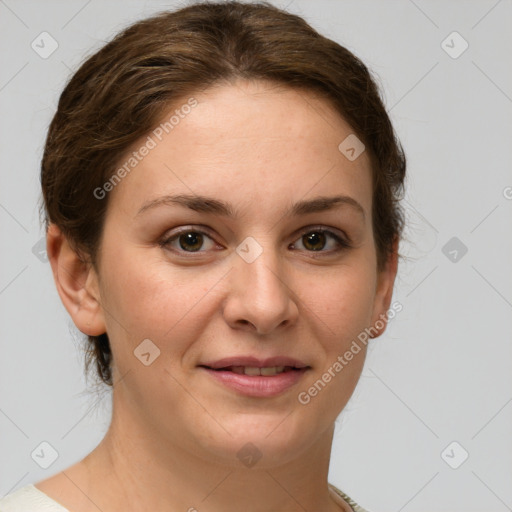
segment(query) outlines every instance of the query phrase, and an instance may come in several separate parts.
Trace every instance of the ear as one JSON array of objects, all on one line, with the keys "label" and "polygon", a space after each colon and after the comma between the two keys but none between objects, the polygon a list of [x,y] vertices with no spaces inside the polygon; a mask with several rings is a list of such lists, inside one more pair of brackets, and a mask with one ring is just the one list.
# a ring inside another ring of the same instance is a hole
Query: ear
[{"label": "ear", "polygon": [[378,333],[370,337],[375,338],[383,334],[387,326],[387,312],[389,309],[392,297],[395,279],[398,267],[398,249],[399,241],[396,237],[392,245],[392,251],[389,255],[384,269],[377,274],[377,285],[371,324],[372,330]]},{"label": "ear", "polygon": [[104,317],[100,301],[100,296],[97,275],[91,263],[85,261],[71,246],[66,238],[58,227],[53,223],[48,226],[47,237],[47,253],[58,292],[62,302],[76,326],[82,333],[93,336],[97,336],[106,332]]}]

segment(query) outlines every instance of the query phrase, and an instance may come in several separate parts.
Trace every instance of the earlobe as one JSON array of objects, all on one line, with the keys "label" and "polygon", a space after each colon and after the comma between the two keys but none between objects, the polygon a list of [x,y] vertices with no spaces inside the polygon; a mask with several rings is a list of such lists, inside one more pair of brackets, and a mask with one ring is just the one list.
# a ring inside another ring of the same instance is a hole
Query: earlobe
[{"label": "earlobe", "polygon": [[97,274],[90,262],[86,262],[73,248],[67,239],[58,227],[53,223],[48,226],[47,237],[47,252],[57,290],[62,302],[77,328],[86,335],[97,336],[106,332],[103,311],[101,305]]},{"label": "earlobe", "polygon": [[372,321],[372,331],[377,331],[377,335],[372,335],[371,338],[377,338],[383,334],[387,326],[387,312],[390,307],[394,286],[394,284],[398,268],[398,251],[399,239],[395,238],[392,247],[392,251],[389,255],[385,268],[377,275],[377,284]]}]

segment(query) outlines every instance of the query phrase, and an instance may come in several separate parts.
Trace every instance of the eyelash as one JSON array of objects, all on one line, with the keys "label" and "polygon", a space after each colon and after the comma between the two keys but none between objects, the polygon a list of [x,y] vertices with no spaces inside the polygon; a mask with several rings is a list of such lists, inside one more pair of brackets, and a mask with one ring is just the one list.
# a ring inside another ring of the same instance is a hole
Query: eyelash
[{"label": "eyelash", "polygon": [[[302,231],[297,240],[298,240],[308,234],[315,233],[320,233],[328,235],[334,239],[338,245],[336,249],[328,251],[320,250],[321,251],[305,250],[305,251],[316,255],[317,254],[333,255],[351,248],[352,246],[350,240],[346,240],[341,237],[332,231],[320,226],[316,227],[312,226]],[[178,240],[181,235],[189,233],[204,235],[213,241],[212,237],[207,232],[197,229],[183,228],[158,242],[162,248],[168,248],[169,244],[175,240]],[[203,253],[207,251],[190,251],[171,249],[171,250],[180,254],[187,254],[191,255]]]}]

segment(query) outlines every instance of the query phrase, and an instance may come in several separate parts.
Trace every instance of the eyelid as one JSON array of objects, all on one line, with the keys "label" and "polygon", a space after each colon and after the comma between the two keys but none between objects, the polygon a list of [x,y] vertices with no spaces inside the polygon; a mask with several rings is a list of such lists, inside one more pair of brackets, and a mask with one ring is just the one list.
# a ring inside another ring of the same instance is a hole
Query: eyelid
[{"label": "eyelid", "polygon": [[336,249],[315,251],[304,251],[314,258],[320,258],[323,256],[327,257],[330,256],[337,255],[353,247],[351,239],[343,231],[341,235],[339,230],[322,225],[313,226],[308,226],[300,230],[297,240],[301,238],[305,235],[312,232],[319,233],[324,233],[333,238],[337,244]]},{"label": "eyelid", "polygon": [[[164,234],[162,238],[157,242],[161,247],[165,247],[181,235],[189,232],[198,233],[202,235],[205,235],[212,240],[212,242],[216,243],[210,229],[208,227],[201,225],[195,225],[191,226],[184,226],[173,230],[172,234]],[[207,251],[189,251],[191,252],[183,251],[175,251],[173,248],[172,250],[181,254],[187,254],[191,255],[196,254],[201,254]]]},{"label": "eyelid", "polygon": [[[292,245],[300,238],[306,234],[313,232],[318,232],[325,233],[335,239],[338,244],[338,248],[326,251],[304,251],[313,254],[335,254],[352,247],[352,240],[343,231],[323,225],[309,225],[300,229],[294,237],[294,241]],[[160,247],[164,247],[176,239],[182,234],[192,232],[207,236],[212,242],[217,243],[209,227],[201,225],[191,225],[178,228],[170,235],[164,235],[159,242]],[[187,257],[195,257],[192,255],[209,252],[207,251],[189,251],[177,250],[171,249],[177,253],[190,255]]]},{"label": "eyelid", "polygon": [[351,239],[345,232],[337,228],[330,227],[325,225],[312,225],[299,229],[299,235],[302,236],[307,233],[316,231],[323,232],[334,235],[340,239],[347,244],[351,243]]}]

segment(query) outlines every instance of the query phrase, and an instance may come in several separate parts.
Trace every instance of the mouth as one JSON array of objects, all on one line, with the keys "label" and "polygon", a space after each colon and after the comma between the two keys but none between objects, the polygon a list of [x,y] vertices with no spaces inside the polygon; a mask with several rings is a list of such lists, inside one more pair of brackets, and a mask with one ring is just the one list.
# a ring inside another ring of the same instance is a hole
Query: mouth
[{"label": "mouth", "polygon": [[202,365],[199,366],[211,370],[218,372],[232,372],[239,375],[254,376],[264,376],[266,377],[278,375],[284,373],[295,371],[300,371],[306,369],[290,366],[259,367],[251,366],[229,366],[218,368],[214,368]]},{"label": "mouth", "polygon": [[274,397],[292,389],[311,368],[298,360],[282,357],[260,360],[244,357],[242,358],[230,358],[197,366],[204,371],[218,383],[239,394],[251,397]]},{"label": "mouth", "polygon": [[206,367],[215,370],[233,371],[236,373],[243,373],[247,370],[249,371],[248,375],[258,375],[257,371],[271,372],[268,374],[274,374],[274,370],[279,373],[296,369],[301,369],[309,367],[303,361],[291,357],[283,356],[275,356],[262,359],[255,356],[246,356],[242,355],[224,358],[216,360],[201,362],[199,366]]}]

